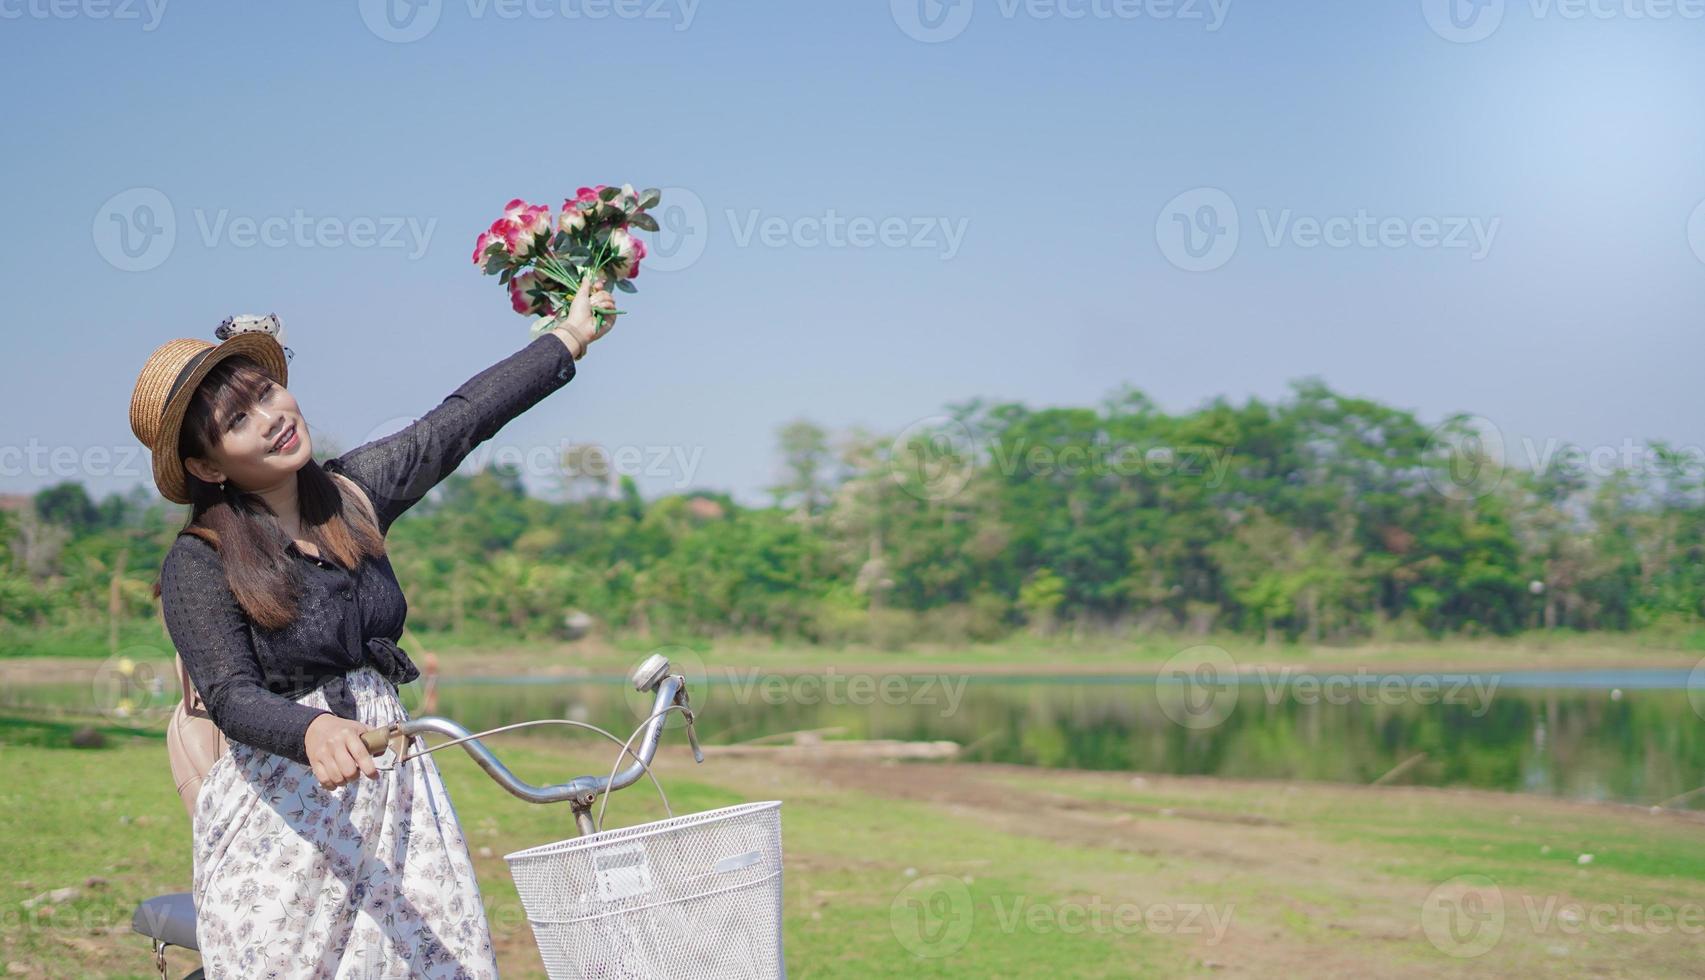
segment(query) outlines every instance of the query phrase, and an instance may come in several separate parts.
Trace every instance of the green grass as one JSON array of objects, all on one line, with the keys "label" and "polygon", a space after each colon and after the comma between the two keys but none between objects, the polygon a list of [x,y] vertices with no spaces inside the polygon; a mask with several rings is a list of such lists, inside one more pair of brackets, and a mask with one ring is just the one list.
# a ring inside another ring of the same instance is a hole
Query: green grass
[{"label": "green grass", "polygon": [[[1586,934],[1583,941],[1612,956],[1650,957],[1643,968],[1626,971],[1643,975],[1673,975],[1675,965],[1687,959],[1705,931],[1705,821],[1628,806],[1546,802],[1518,794],[1409,790],[1196,779],[1075,778],[1068,774],[1029,775],[1006,770],[994,779],[1011,787],[1032,786],[1057,796],[1164,814],[1191,811],[1225,817],[1258,817],[1285,828],[1285,835],[1354,865],[1356,876],[1377,876],[1396,888],[1409,881],[1416,894],[1459,875],[1483,875],[1493,880],[1509,902],[1509,931],[1501,948],[1511,971],[1530,945],[1552,955],[1584,938],[1554,929],[1523,937],[1518,930],[1533,930],[1529,910],[1552,902],[1667,909],[1691,914],[1699,926],[1686,936],[1651,936],[1618,929]],[[1305,880],[1286,890],[1288,895],[1346,913],[1344,884],[1326,872],[1324,890]],[[1284,928],[1302,936],[1318,925],[1287,911],[1281,918]],[[1404,953],[1424,964],[1426,949]],[[1258,893],[1262,884],[1253,881],[1241,891]],[[1591,973],[1589,964],[1574,963],[1575,968]]]},{"label": "green grass", "polygon": [[[0,658],[61,657],[105,659],[111,649],[112,638],[103,617],[98,625],[46,628],[26,628],[7,623],[0,623]],[[144,657],[157,656],[169,659],[173,648],[161,622],[157,619],[128,621],[121,626],[118,638],[118,649],[139,654]]]},{"label": "green grass", "polygon": [[[1443,669],[1645,665],[1692,666],[1705,650],[1705,633],[1610,633],[1530,632],[1502,638],[1370,639],[1340,645],[1293,643],[1270,646],[1241,635],[1152,634],[1121,637],[1101,634],[1036,636],[1021,632],[990,643],[912,643],[899,650],[867,646],[818,646],[757,637],[691,638],[621,636],[570,643],[544,638],[515,638],[486,628],[460,634],[409,632],[404,646],[436,651],[447,669],[477,669],[497,651],[506,667],[549,666],[622,673],[648,653],[661,648],[685,649],[709,664],[804,672],[853,664],[868,668],[994,670],[1042,673],[1078,670],[1116,672],[1153,670],[1187,648],[1210,644],[1228,652],[1239,665],[1284,664],[1302,667],[1354,665]],[[101,661],[109,656],[109,641],[105,628],[37,630],[0,627],[0,659],[60,657]],[[172,646],[156,621],[127,623],[118,642],[122,652],[140,659],[170,660]]]},{"label": "green grass", "polygon": [[[1698,935],[1537,931],[1523,917],[1522,902],[1632,903],[1678,909],[1705,906],[1705,823],[1674,815],[1505,794],[1366,788],[968,766],[871,766],[849,785],[846,771],[712,758],[701,768],[674,745],[659,763],[675,812],[692,812],[747,800],[782,798],[786,862],[785,937],[790,972],[799,977],[1051,977],[1318,972],[1420,974],[1676,975],[1695,963]],[[149,732],[100,722],[109,747],[82,751],[66,747],[81,718],[0,717],[0,836],[11,843],[0,885],[3,961],[33,976],[148,976],[148,944],[128,930],[130,910],[145,896],[189,888],[189,823],[171,786],[162,740]],[[468,838],[505,978],[542,976],[503,853],[571,836],[567,811],[524,804],[502,792],[455,749],[436,755]],[[1498,948],[1465,962],[1440,954],[1420,932],[1420,905],[1436,884],[1463,874],[1488,875],[1505,893],[1512,915]],[[1100,903],[1139,909],[1202,906],[1225,914],[1224,945],[1156,928],[1070,928],[1069,913]],[[541,783],[605,768],[610,757],[584,740],[493,742],[519,776]],[[611,801],[611,824],[624,825],[663,816],[658,798],[643,783]],[[22,910],[23,899],[69,884],[82,894],[50,912]],[[932,940],[916,930],[921,920],[945,930]],[[187,972],[194,958],[179,951],[173,965]]]},{"label": "green grass", "polygon": [[830,669],[876,673],[948,672],[969,675],[1143,674],[1160,671],[1170,658],[1193,647],[1210,644],[1226,651],[1241,668],[1278,664],[1303,669],[1469,670],[1646,667],[1692,668],[1700,654],[1667,641],[1605,635],[1462,641],[1443,640],[1396,644],[1368,644],[1342,647],[1290,645],[1269,647],[1238,637],[1152,636],[1122,640],[1101,637],[1078,642],[1020,637],[994,644],[918,645],[904,650],[796,645],[734,639],[686,644],[624,642],[615,646],[595,644],[437,649],[441,667],[447,674],[514,673],[567,668],[620,676],[652,650],[661,650],[679,665],[696,661],[706,672],[752,670],[770,674],[812,674]]},{"label": "green grass", "polygon": [[[15,843],[0,881],[0,907],[7,909],[4,960],[50,976],[146,976],[150,960],[145,939],[129,932],[128,919],[137,902],[151,895],[190,887],[189,821],[172,789],[162,742],[109,725],[110,747],[93,751],[66,748],[73,723],[14,720],[0,726],[0,760],[8,776],[0,803],[0,837]],[[899,805],[857,794],[787,793],[783,811],[787,860],[786,939],[790,970],[801,976],[945,976],[1042,975],[1068,961],[1075,976],[1125,976],[1133,966],[1179,967],[1179,956],[1125,935],[1084,936],[1003,931],[994,916],[982,915],[966,947],[940,959],[920,959],[895,940],[889,918],[895,894],[909,882],[907,867],[934,874],[994,859],[1001,873],[977,878],[970,888],[981,904],[992,895],[1023,894],[1045,902],[1054,888],[1069,888],[1072,869],[1086,867],[1094,856],[1074,849],[966,827],[917,805]],[[567,809],[532,806],[513,799],[452,750],[437,756],[471,847],[505,977],[542,975],[502,853],[569,836]],[[522,777],[543,782],[601,768],[608,759],[579,747],[559,750],[519,743],[499,751]],[[693,812],[756,797],[751,791],[707,780],[713,769],[685,769],[678,758],[664,783],[676,812]],[[656,796],[638,787],[611,800],[611,824],[622,825],[664,815]],[[20,909],[24,898],[66,885],[80,886],[83,895],[45,915]],[[192,964],[192,955],[178,951],[173,964]],[[104,878],[105,885],[83,886],[89,876]]]}]

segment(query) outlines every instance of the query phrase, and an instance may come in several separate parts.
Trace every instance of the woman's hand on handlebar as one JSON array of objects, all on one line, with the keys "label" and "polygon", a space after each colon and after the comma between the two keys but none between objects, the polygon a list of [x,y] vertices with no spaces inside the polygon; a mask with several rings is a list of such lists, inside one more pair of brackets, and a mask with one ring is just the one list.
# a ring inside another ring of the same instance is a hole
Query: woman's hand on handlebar
[{"label": "woman's hand on handlebar", "polygon": [[360,774],[377,780],[379,771],[372,754],[363,743],[361,736],[370,726],[327,713],[318,717],[308,727],[305,737],[305,750],[315,777],[323,788],[333,789],[352,781]]}]

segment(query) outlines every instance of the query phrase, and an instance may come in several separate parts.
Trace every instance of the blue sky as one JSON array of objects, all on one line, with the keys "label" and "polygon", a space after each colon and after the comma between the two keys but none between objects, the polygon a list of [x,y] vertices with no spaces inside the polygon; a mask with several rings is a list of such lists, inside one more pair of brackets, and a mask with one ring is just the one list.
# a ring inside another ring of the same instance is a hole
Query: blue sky
[{"label": "blue sky", "polygon": [[415,5],[0,0],[0,74],[8,86],[0,305],[0,492],[29,491],[71,475],[102,492],[146,479],[125,419],[130,388],[146,354],[171,336],[207,336],[231,312],[278,312],[294,352],[292,386],[321,439],[347,447],[429,409],[467,377],[526,343],[525,322],[469,260],[474,238],[514,195],[556,205],[583,182],[667,187],[665,231],[616,332],[595,347],[572,384],[511,424],[495,442],[522,451],[581,441],[622,448],[647,495],[697,485],[758,502],[775,474],[775,428],[792,418],[892,432],[970,397],[1089,406],[1125,383],[1180,411],[1214,396],[1279,398],[1302,376],[1416,411],[1431,422],[1458,410],[1484,415],[1519,457],[1559,440],[1612,450],[1649,439],[1705,444],[1698,373],[1705,280],[1705,8],[1695,0],[1555,0],[1256,3],[1239,0],[904,0],[813,4],[716,0],[438,0]]}]

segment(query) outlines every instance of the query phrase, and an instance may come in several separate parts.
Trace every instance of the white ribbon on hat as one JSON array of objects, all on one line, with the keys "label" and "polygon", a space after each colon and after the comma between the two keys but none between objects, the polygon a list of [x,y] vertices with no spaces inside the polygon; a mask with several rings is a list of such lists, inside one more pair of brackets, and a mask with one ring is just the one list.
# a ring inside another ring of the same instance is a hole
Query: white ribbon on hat
[{"label": "white ribbon on hat", "polygon": [[214,333],[219,340],[226,340],[238,334],[257,332],[268,334],[284,346],[284,327],[275,313],[263,316],[250,314],[228,316],[219,326]]},{"label": "white ribbon on hat", "polygon": [[281,320],[273,313],[263,316],[252,314],[241,314],[228,317],[215,329],[216,338],[223,341],[242,333],[264,333],[272,336],[284,350],[287,361],[293,359],[293,351],[286,345],[284,329]]}]

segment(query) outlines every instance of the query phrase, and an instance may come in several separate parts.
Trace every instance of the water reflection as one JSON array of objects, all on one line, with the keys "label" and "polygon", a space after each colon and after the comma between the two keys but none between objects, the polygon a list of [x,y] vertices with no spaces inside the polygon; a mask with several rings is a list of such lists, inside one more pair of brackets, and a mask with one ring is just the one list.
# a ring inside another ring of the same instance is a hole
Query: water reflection
[{"label": "water reflection", "polygon": [[[1536,793],[1571,798],[1655,805],[1705,785],[1705,723],[1687,695],[1685,671],[1582,672],[1480,675],[1452,688],[1463,675],[1432,675],[1440,684],[1430,689],[1407,674],[1393,699],[1370,696],[1364,684],[1337,698],[1290,675],[1283,684],[1232,682],[1213,713],[1180,725],[1177,686],[1146,678],[1058,678],[870,675],[838,685],[790,678],[715,678],[692,691],[705,743],[724,744],[807,730],[831,737],[959,742],[968,760],[1055,767],[1248,778],[1297,779],[1368,784],[1408,762],[1390,781],[1400,785],[1456,786]],[[565,717],[601,725],[624,739],[647,714],[651,702],[615,678],[571,681],[517,678],[441,682],[438,711],[476,730],[540,717]],[[61,683],[0,691],[0,710],[89,709],[90,687]],[[130,720],[162,723],[176,700],[175,686]],[[408,711],[422,713],[419,682],[402,691]],[[1705,792],[1679,805],[1705,810]]]},{"label": "water reflection", "polygon": [[[1150,679],[1058,681],[964,678],[959,697],[924,697],[922,678],[912,678],[899,697],[845,690],[835,697],[822,690],[715,683],[694,693],[706,743],[729,743],[790,732],[819,731],[830,737],[955,741],[969,760],[1084,769],[1369,783],[1408,761],[1392,783],[1524,791],[1571,798],[1655,804],[1705,784],[1705,736],[1685,691],[1634,681],[1622,689],[1534,688],[1517,683],[1485,688],[1489,696],[1417,703],[1414,699],[1300,698],[1291,690],[1240,684],[1222,721],[1201,729],[1181,726],[1163,710],[1163,699],[1177,695]],[[571,717],[599,724],[624,737],[644,716],[644,702],[617,683],[442,684],[439,710],[473,727],[488,727],[540,716]],[[1705,793],[1690,805],[1705,806]]]}]

